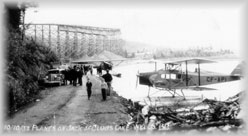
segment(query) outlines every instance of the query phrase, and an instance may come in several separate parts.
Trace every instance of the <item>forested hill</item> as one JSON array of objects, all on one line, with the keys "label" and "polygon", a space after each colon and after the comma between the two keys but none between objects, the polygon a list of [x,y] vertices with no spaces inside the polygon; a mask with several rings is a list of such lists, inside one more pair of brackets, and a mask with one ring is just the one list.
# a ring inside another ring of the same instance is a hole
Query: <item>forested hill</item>
[{"label": "forested hill", "polygon": [[[168,58],[187,57],[205,57],[222,56],[237,57],[237,56],[232,50],[228,49],[216,49],[213,47],[209,45],[210,46],[194,46],[186,48],[175,48],[163,46],[154,46],[147,44],[139,42],[127,41],[125,41],[125,45],[124,47],[127,52],[132,53],[137,53],[147,55],[145,56],[149,55],[154,58]],[[132,57],[136,57],[134,54]]]}]

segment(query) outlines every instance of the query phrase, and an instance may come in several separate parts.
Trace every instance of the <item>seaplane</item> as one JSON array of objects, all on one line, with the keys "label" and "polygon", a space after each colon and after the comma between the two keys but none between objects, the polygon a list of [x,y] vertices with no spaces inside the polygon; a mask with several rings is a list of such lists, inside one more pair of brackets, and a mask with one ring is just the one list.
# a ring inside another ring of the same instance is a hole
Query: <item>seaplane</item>
[{"label": "seaplane", "polygon": [[[150,94],[150,87],[154,87],[160,91],[165,91],[169,92],[172,96],[173,97],[178,96],[182,97],[186,100],[183,90],[185,89],[189,89],[197,91],[208,90],[215,90],[217,89],[206,87],[205,86],[207,85],[240,80],[242,76],[242,70],[241,72],[242,67],[240,63],[233,71],[230,75],[221,74],[216,72],[204,71],[200,68],[201,64],[210,63],[216,63],[215,61],[204,59],[199,58],[195,58],[191,59],[187,59],[178,61],[165,62],[161,62],[164,64],[165,68],[157,71],[156,70],[152,72],[140,73],[138,71],[137,77],[136,88],[139,82],[140,85],[146,85],[149,87],[148,98]],[[197,66],[194,71],[190,71],[188,70],[188,66],[189,64],[193,64],[197,65]],[[185,65],[183,70],[183,64]]]}]

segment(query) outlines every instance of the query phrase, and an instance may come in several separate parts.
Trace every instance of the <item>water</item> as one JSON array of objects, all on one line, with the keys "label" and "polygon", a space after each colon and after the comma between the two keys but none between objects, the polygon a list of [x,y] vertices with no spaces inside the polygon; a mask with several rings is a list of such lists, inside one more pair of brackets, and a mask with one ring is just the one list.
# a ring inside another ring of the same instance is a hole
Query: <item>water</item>
[{"label": "water", "polygon": [[[113,70],[122,74],[121,78],[114,77],[113,84],[114,90],[120,95],[128,99],[130,99],[134,101],[142,101],[143,99],[147,98],[149,90],[148,86],[140,85],[138,84],[136,88],[137,77],[136,76],[138,72],[145,72],[154,71],[155,69],[155,64],[153,63],[136,63],[138,64],[134,64],[116,67]],[[186,97],[206,98],[220,100],[225,100],[243,90],[244,90],[243,85],[244,80],[237,80],[239,81],[234,81],[230,82],[215,84],[204,86],[207,87],[214,88],[217,90],[205,91],[198,91],[188,90],[184,89],[184,93]],[[219,63],[202,64],[200,69],[204,70],[211,71],[223,74],[230,74],[232,71],[240,62],[239,60],[223,60],[217,62]],[[164,91],[159,91],[156,89],[151,87],[150,90],[149,96],[152,97],[171,97],[171,96],[168,92]],[[193,64],[188,66],[188,70],[190,71],[194,71],[194,69],[198,66]],[[164,64],[157,64],[157,69],[159,69],[164,68]]]}]

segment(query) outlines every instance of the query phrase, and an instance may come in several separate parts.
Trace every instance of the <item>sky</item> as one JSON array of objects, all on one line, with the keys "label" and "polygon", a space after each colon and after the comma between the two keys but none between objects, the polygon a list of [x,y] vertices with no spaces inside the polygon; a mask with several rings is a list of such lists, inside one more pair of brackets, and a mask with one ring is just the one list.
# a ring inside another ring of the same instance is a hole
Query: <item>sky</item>
[{"label": "sky", "polygon": [[120,28],[122,35],[121,35],[124,40],[140,42],[154,46],[159,46],[177,48],[185,48],[199,46],[212,46],[217,49],[222,48],[232,50],[239,53],[241,49],[241,41],[242,27],[241,23],[242,19],[241,12],[239,6],[222,6],[214,7],[210,5],[208,6],[186,6],[180,5],[181,6],[155,5],[147,6],[112,5],[106,6],[97,5],[93,6],[82,3],[66,4],[43,2],[39,2],[37,8],[30,8],[26,11],[25,22],[28,23],[52,23],[76,25],[115,28]]}]

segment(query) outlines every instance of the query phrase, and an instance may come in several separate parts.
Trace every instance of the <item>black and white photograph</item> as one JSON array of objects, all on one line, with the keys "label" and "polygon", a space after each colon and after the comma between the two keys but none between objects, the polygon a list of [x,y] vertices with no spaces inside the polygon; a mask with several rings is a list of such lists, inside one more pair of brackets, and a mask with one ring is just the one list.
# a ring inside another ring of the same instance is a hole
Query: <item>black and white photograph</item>
[{"label": "black and white photograph", "polygon": [[216,135],[221,134],[242,135],[246,134],[246,104],[245,69],[246,65],[245,52],[247,28],[246,14],[248,3],[244,0],[232,1],[228,0],[224,1],[220,0],[212,1],[203,0],[195,1],[190,0],[180,1],[118,1],[81,1],[77,0],[65,1],[21,1],[7,0],[1,3],[2,11],[2,25],[1,70],[2,96],[1,100],[2,116],[2,134],[69,134],[147,134],[151,135],[156,134],[160,135],[173,134],[203,134]]}]

